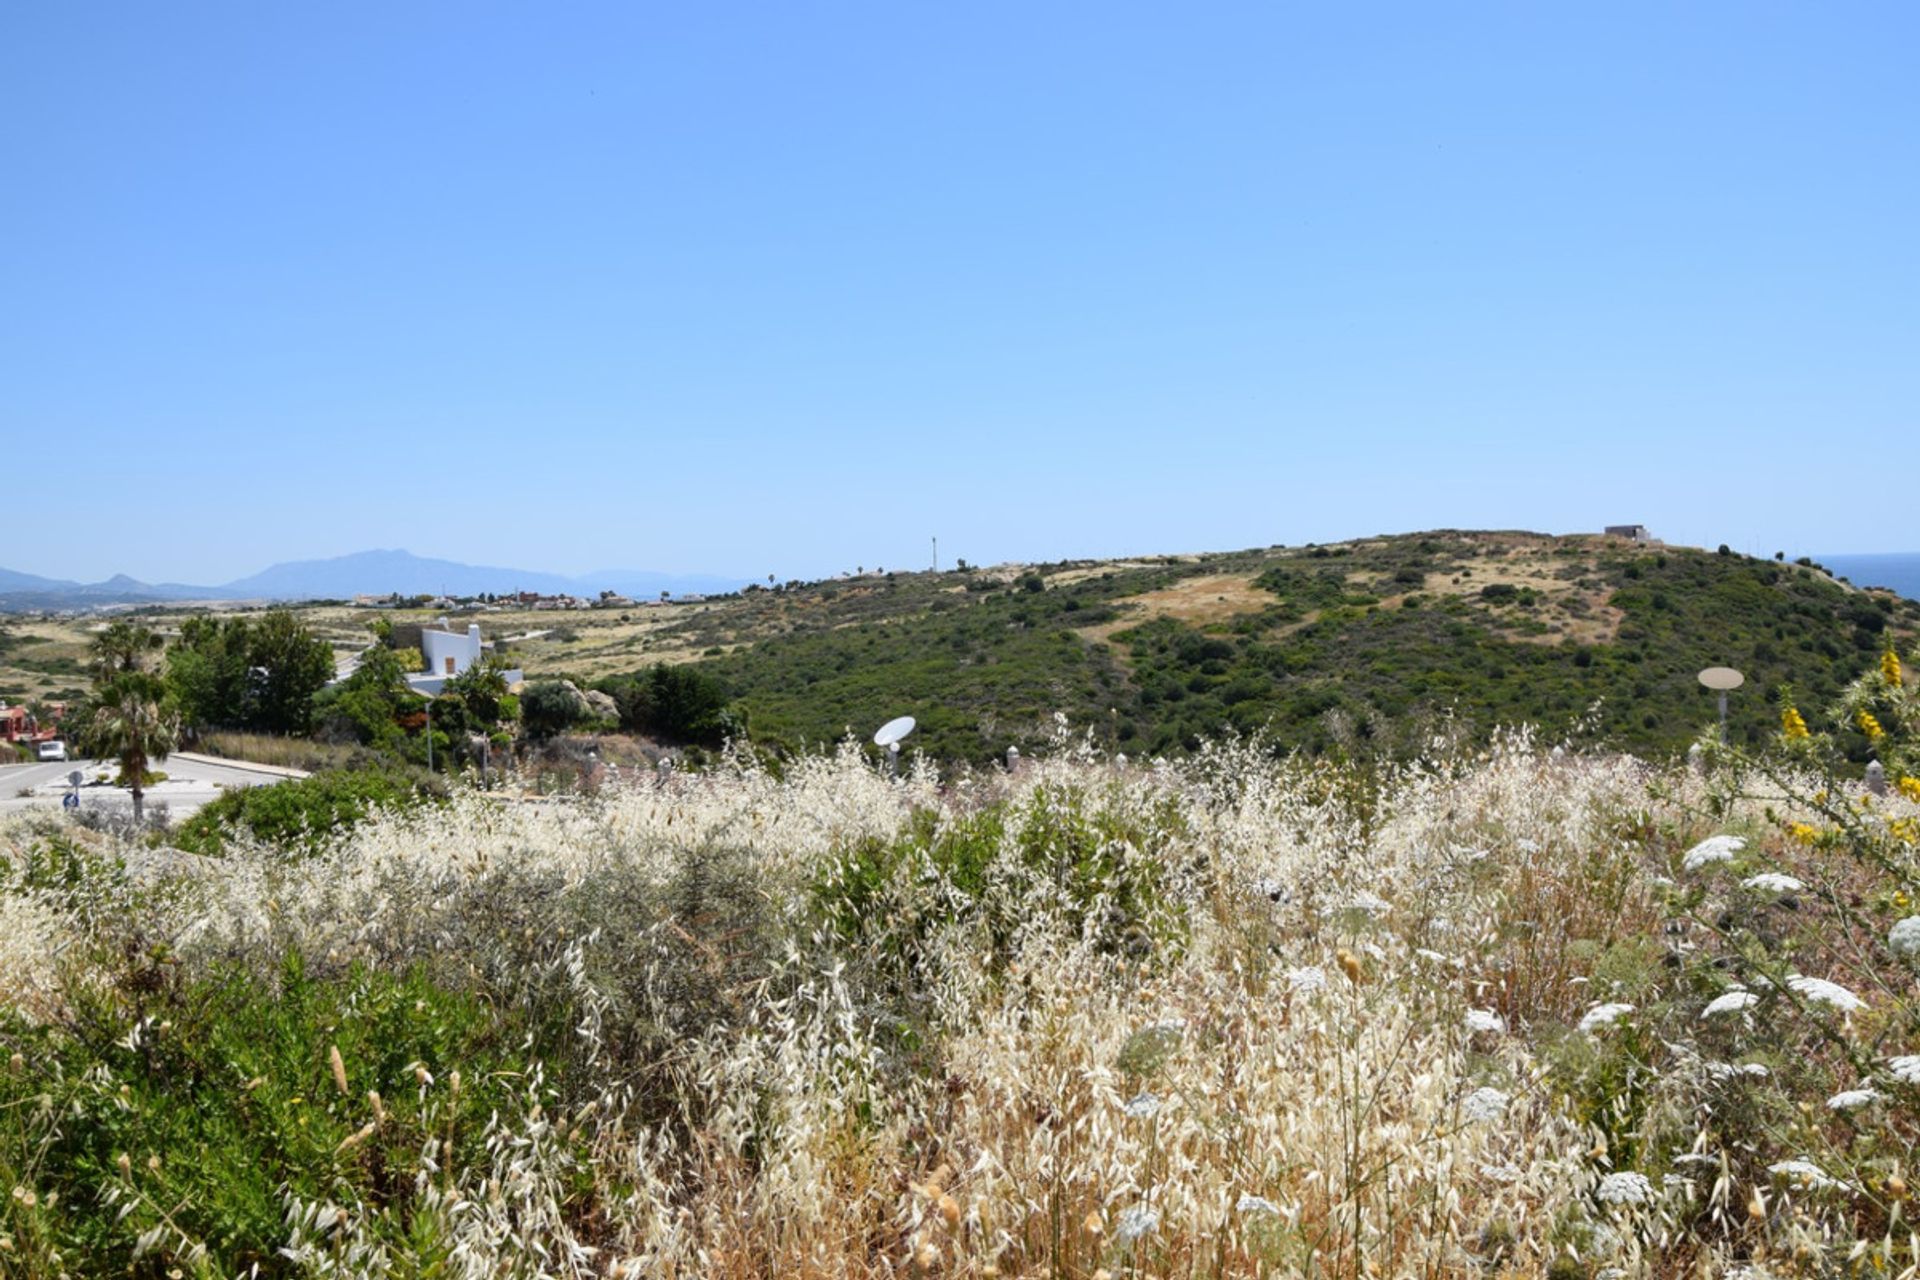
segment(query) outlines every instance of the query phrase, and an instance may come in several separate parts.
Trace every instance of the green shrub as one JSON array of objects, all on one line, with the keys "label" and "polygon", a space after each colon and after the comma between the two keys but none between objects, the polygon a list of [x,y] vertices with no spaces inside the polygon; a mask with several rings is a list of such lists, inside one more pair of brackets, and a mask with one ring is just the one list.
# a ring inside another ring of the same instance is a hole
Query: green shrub
[{"label": "green shrub", "polygon": [[[317,981],[294,959],[272,976],[238,968],[189,978],[163,958],[137,955],[93,1003],[77,1008],[66,1029],[0,1021],[0,1045],[21,1065],[0,1077],[0,1112],[21,1117],[0,1153],[0,1177],[38,1187],[37,1205],[14,1204],[10,1246],[31,1275],[57,1251],[64,1272],[77,1275],[193,1275],[286,1274],[287,1199],[350,1204],[401,1258],[427,1265],[441,1251],[415,1213],[430,1185],[472,1181],[475,1166],[486,1166],[488,1117],[522,1111],[529,1067],[519,1031],[502,1023],[483,1000],[436,987],[419,972],[396,976],[355,970]],[[330,1052],[337,1048],[347,1089],[335,1083]],[[379,1092],[384,1122],[377,1124],[369,1092]],[[439,1169],[429,1170],[422,1153],[430,1148]]]},{"label": "green shrub", "polygon": [[310,851],[365,818],[373,809],[401,806],[444,795],[444,790],[424,775],[391,767],[319,772],[303,779],[230,791],[200,810],[178,828],[174,840],[179,847],[204,854],[220,854],[228,832],[239,831],[291,851]]}]

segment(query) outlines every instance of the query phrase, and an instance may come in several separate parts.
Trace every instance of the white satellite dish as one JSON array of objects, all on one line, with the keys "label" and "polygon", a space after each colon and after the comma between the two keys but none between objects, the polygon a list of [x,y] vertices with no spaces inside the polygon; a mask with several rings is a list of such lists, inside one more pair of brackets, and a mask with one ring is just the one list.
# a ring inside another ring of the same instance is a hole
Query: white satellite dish
[{"label": "white satellite dish", "polygon": [[1718,707],[1720,726],[1720,738],[1723,745],[1727,740],[1728,706],[1727,693],[1744,685],[1745,677],[1740,671],[1727,667],[1709,667],[1699,672],[1697,678],[1702,685],[1718,693]]},{"label": "white satellite dish", "polygon": [[916,727],[916,720],[910,716],[901,716],[886,723],[874,734],[873,741],[876,746],[889,748],[894,747],[902,740],[912,733]]}]

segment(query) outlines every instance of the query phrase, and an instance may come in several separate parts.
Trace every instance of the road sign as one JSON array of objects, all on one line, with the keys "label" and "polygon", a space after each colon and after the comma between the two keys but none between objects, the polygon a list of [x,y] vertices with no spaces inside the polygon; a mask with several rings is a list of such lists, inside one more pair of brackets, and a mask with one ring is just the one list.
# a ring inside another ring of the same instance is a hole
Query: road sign
[{"label": "road sign", "polygon": [[78,770],[75,770],[70,772],[67,778],[68,784],[73,787],[78,788],[84,784],[84,773]]}]

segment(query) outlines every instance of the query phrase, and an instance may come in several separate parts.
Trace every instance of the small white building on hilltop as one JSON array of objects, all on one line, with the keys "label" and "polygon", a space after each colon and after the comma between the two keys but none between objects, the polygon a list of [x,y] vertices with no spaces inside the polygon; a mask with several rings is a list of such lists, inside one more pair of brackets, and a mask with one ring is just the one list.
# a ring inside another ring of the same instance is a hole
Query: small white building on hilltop
[{"label": "small white building on hilltop", "polygon": [[[483,641],[480,626],[472,622],[463,633],[452,630],[443,617],[440,627],[422,627],[420,638],[420,647],[425,665],[425,671],[407,676],[409,686],[414,692],[431,697],[441,692],[449,680],[464,673],[481,660],[491,644]],[[522,671],[513,670],[502,673],[510,686],[524,679]]]},{"label": "small white building on hilltop", "polygon": [[1604,527],[1604,535],[1625,538],[1638,543],[1651,543],[1657,541],[1645,525],[1633,524],[1631,525],[1613,525]]}]

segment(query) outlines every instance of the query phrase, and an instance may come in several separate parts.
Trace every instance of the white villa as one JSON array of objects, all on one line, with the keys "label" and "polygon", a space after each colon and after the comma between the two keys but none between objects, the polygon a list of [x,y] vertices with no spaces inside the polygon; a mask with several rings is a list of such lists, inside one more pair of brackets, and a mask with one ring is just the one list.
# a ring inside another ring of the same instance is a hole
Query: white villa
[{"label": "white villa", "polygon": [[[470,624],[464,633],[452,630],[443,617],[439,627],[422,627],[420,646],[425,663],[425,671],[406,677],[411,691],[430,697],[441,693],[449,679],[465,672],[480,660],[491,644],[483,641],[478,623]],[[517,669],[502,673],[510,686],[523,680],[523,673]]]}]

